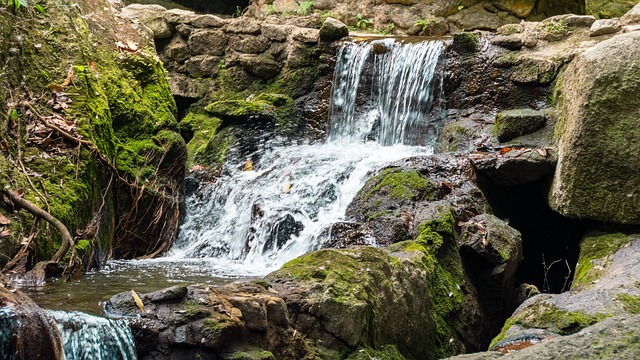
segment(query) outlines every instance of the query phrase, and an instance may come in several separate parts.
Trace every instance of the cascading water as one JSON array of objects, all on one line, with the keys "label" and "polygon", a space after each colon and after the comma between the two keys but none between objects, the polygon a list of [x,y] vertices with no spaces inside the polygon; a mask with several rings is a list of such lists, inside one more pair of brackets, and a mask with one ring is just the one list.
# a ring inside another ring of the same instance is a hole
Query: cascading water
[{"label": "cascading water", "polygon": [[430,152],[436,129],[442,118],[440,103],[442,80],[437,67],[442,66],[444,44],[440,41],[404,43],[391,39],[343,43],[339,50],[333,84],[328,141],[323,144],[286,146],[271,144],[263,153],[253,154],[255,171],[242,171],[243,158],[226,167],[223,177],[187,200],[186,218],[172,252],[173,258],[190,259],[194,258],[209,259],[209,269],[238,274],[263,274],[280,266],[286,261],[322,246],[321,231],[332,224],[343,219],[346,207],[373,171],[388,163],[408,156]]},{"label": "cascading water", "polygon": [[65,360],[87,360],[91,359],[128,360],[133,360],[137,358],[132,334],[125,320],[108,319],[77,312],[50,311],[56,322],[59,331],[61,335]]}]

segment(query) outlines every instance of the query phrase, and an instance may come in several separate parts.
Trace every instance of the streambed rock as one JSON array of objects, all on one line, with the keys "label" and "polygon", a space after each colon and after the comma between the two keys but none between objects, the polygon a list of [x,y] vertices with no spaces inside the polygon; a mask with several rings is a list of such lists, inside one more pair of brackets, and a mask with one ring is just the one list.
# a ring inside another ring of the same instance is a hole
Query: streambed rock
[{"label": "streambed rock", "polygon": [[597,45],[575,58],[567,68],[563,78],[561,112],[556,132],[560,137],[558,167],[556,171],[549,198],[551,207],[565,216],[611,221],[624,224],[640,224],[640,157],[640,129],[637,125],[637,120],[640,116],[640,98],[630,95],[640,93],[640,64],[636,61],[640,55],[640,32],[632,32],[616,36]]}]

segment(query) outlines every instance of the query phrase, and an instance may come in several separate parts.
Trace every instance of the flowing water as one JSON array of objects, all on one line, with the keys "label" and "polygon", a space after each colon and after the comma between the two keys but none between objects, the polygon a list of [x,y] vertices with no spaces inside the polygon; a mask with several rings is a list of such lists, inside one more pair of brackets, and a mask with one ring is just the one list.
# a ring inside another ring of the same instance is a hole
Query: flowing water
[{"label": "flowing water", "polygon": [[[343,42],[338,51],[332,92],[328,138],[325,143],[296,145],[287,144],[273,137],[259,146],[260,150],[249,155],[253,161],[253,171],[243,171],[245,157],[228,160],[221,177],[211,184],[205,184],[186,199],[186,215],[173,248],[165,257],[153,260],[112,261],[100,270],[87,274],[79,284],[58,284],[53,291],[51,285],[29,294],[43,306],[54,309],[77,309],[81,304],[87,312],[99,313],[96,303],[116,293],[133,289],[144,292],[172,285],[202,282],[216,285],[245,276],[261,276],[278,268],[287,261],[305,253],[321,247],[326,238],[321,235],[324,229],[339,221],[343,221],[346,208],[357,192],[371,175],[386,164],[413,155],[430,153],[439,125],[443,119],[441,106],[443,53],[444,45],[441,41],[406,43],[391,39]],[[100,331],[99,321],[82,315],[78,321],[94,330],[80,334],[92,345],[92,337]],[[77,315],[54,312],[58,318],[67,317],[70,322]],[[76,341],[77,336],[68,334],[65,341]]]},{"label": "flowing water", "polygon": [[61,336],[65,360],[93,360],[97,359],[112,360],[130,360],[137,359],[132,333],[125,320],[107,319],[78,312],[49,311],[56,323]]}]

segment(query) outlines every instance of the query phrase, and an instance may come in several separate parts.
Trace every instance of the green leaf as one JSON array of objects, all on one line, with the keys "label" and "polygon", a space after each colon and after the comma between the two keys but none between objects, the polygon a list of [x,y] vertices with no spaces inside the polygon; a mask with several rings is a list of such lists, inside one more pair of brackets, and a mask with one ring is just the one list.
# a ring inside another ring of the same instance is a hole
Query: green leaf
[{"label": "green leaf", "polygon": [[[29,6],[28,1],[29,0],[18,0],[17,3],[21,6],[27,7]],[[19,8],[19,6],[17,5],[16,4],[16,8]]]},{"label": "green leaf", "polygon": [[18,113],[16,109],[15,108],[11,110],[10,116],[11,120],[16,120],[18,117]]},{"label": "green leaf", "polygon": [[35,4],[34,7],[36,10],[42,14],[45,14],[45,10],[43,6],[39,4]]}]

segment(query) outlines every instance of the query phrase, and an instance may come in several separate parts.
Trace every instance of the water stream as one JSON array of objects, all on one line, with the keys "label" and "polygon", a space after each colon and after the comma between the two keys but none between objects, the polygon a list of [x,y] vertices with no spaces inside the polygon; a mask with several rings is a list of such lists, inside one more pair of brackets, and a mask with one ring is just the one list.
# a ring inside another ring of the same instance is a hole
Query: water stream
[{"label": "water stream", "polygon": [[[264,275],[278,268],[287,261],[322,246],[321,231],[336,222],[344,220],[346,207],[372,173],[389,163],[413,155],[431,153],[438,127],[443,119],[441,106],[442,82],[441,68],[444,60],[444,44],[440,41],[405,43],[392,39],[345,42],[339,47],[333,85],[328,140],[321,144],[283,145],[282,141],[266,140],[260,151],[250,155],[254,160],[253,171],[243,171],[244,158],[231,159],[226,165],[222,175],[215,183],[204,186],[186,199],[186,216],[173,248],[164,258],[150,260],[112,261],[101,269],[87,274],[78,284],[55,283],[30,294],[42,306],[52,309],[79,309],[94,313],[101,312],[96,304],[119,292],[134,289],[145,292],[176,284],[203,283],[218,285],[239,277]],[[74,319],[77,315],[54,312],[57,318]],[[90,328],[101,321],[83,318],[84,324]]]}]

